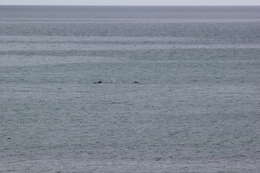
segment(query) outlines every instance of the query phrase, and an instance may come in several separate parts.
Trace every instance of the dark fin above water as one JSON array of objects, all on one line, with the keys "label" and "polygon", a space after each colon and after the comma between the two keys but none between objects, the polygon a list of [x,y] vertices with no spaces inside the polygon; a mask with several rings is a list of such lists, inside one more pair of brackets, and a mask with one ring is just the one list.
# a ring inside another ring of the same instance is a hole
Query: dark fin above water
[{"label": "dark fin above water", "polygon": [[93,83],[95,84],[102,84],[104,82],[100,80],[95,82]]}]

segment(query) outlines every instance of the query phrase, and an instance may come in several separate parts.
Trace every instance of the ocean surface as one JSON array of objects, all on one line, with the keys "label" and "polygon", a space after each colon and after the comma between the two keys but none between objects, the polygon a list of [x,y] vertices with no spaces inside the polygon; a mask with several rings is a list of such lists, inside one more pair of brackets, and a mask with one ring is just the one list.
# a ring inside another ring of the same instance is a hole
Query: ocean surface
[{"label": "ocean surface", "polygon": [[260,7],[122,7],[102,7],[0,6],[0,173],[14,172],[19,173],[176,173],[260,173],[260,163]]}]

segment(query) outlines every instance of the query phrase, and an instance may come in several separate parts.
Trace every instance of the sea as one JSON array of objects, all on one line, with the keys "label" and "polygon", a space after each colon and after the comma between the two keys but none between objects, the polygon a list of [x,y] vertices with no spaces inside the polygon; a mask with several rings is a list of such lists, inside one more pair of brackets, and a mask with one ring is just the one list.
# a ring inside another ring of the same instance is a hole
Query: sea
[{"label": "sea", "polygon": [[260,18],[260,6],[254,6],[105,6],[0,6],[0,172],[31,173],[201,173],[258,173],[260,169]]}]

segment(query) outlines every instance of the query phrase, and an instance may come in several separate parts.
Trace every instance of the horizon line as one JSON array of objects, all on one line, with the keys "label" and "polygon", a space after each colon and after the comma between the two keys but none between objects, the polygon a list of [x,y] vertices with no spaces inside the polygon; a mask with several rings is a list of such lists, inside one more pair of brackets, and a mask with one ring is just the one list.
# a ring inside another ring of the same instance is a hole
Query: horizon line
[{"label": "horizon line", "polygon": [[147,5],[143,4],[137,5],[102,5],[94,5],[88,4],[90,5],[84,4],[83,5],[77,4],[0,4],[0,6],[72,6],[76,7],[80,6],[91,7],[126,7],[157,7],[155,6],[162,7],[259,7],[260,5],[260,4],[255,4],[249,5],[251,4],[244,5],[240,4],[236,5],[231,4],[219,5],[206,5],[208,4],[202,5],[194,5],[196,4],[190,5],[156,5],[157,4]]}]

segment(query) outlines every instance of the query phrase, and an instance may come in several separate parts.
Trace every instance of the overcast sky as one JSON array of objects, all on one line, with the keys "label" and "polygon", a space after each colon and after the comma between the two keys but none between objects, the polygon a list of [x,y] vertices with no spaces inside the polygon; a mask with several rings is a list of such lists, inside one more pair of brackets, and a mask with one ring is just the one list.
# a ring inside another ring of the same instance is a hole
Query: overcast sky
[{"label": "overcast sky", "polygon": [[18,5],[16,4],[25,5],[260,5],[260,0],[0,0],[0,4],[3,5]]}]

